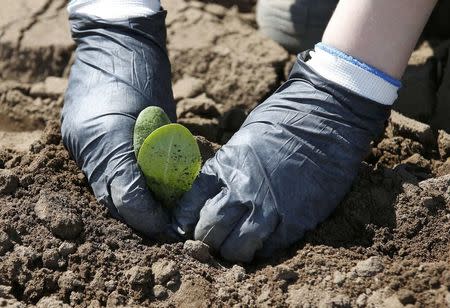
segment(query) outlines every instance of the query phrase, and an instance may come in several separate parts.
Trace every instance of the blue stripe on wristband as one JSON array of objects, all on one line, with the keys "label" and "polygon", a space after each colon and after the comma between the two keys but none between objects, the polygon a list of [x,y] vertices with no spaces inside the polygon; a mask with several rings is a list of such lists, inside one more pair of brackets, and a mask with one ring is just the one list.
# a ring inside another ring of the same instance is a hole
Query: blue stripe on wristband
[{"label": "blue stripe on wristband", "polygon": [[376,68],[357,59],[339,50],[327,45],[323,43],[317,43],[315,47],[335,56],[345,60],[371,73],[381,78],[387,82],[398,88],[402,87],[402,83],[398,80],[381,71]]}]

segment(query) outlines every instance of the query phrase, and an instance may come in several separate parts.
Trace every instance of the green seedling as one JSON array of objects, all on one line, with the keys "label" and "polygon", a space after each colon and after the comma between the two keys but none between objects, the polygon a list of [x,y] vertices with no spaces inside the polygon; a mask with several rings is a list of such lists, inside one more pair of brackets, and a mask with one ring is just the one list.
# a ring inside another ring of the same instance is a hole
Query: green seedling
[{"label": "green seedling", "polygon": [[[143,172],[149,187],[152,191],[157,199],[161,201],[164,206],[171,207],[186,192],[190,189],[201,168],[201,157],[198,145],[194,137],[187,128],[179,124],[164,124],[155,129],[155,124],[163,123],[167,117],[159,120],[156,118],[161,116],[160,110],[155,109],[147,110],[143,116],[139,115],[136,127],[140,126],[139,133],[142,133],[153,130],[137,148],[138,153],[137,158],[138,164]],[[135,150],[136,148],[137,131],[135,128]],[[149,123],[154,126],[146,129],[145,126]]]},{"label": "green seedling", "polygon": [[164,125],[172,123],[162,108],[155,106],[151,106],[144,109],[139,115],[136,121],[134,129],[134,139],[133,139],[135,154],[137,158],[138,156],[139,150],[145,139],[156,129]]}]

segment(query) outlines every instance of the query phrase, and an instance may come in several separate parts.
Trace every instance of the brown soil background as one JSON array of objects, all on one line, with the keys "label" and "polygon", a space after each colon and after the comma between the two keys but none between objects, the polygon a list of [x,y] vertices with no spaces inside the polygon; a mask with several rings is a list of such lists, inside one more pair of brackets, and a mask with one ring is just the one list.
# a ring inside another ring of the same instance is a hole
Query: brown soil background
[{"label": "brown soil background", "polygon": [[[442,37],[442,24],[434,18],[426,30],[428,40],[421,43],[413,55],[404,79],[405,85],[395,109],[424,123],[393,113],[383,137],[375,142],[350,193],[331,217],[297,244],[268,260],[258,260],[249,265],[228,264],[216,256],[209,259],[188,245],[156,243],[141,236],[122,223],[111,218],[103,207],[96,202],[84,177],[61,144],[58,121],[74,47],[69,35],[64,0],[18,0],[7,2],[0,12],[0,306],[23,307],[31,305],[42,307],[160,306],[165,307],[267,307],[450,307],[450,136],[443,130],[450,129],[450,71],[447,67],[449,45]],[[172,60],[174,88],[180,121],[195,133],[219,144],[226,142],[239,127],[248,112],[271,93],[285,78],[294,59],[276,44],[258,34],[253,12],[255,1],[202,1],[166,0],[170,56]]]}]

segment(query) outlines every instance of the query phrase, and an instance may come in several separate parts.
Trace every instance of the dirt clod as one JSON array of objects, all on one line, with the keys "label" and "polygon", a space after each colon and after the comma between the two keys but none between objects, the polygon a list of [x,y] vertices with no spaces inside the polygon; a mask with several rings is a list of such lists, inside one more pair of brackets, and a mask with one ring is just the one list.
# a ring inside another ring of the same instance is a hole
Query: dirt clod
[{"label": "dirt clod", "polygon": [[64,257],[69,256],[67,255],[73,254],[76,250],[76,244],[71,242],[66,242],[66,241],[62,243],[61,244],[58,249],[59,254]]},{"label": "dirt clod", "polygon": [[279,280],[290,281],[294,280],[298,278],[298,274],[292,269],[285,265],[280,265],[276,267],[275,268],[275,280]]},{"label": "dirt clod", "polygon": [[127,277],[130,287],[134,292],[134,297],[138,298],[143,298],[149,294],[152,288],[151,278],[152,274],[152,270],[148,267],[134,266],[125,273],[126,278]]},{"label": "dirt clod", "polygon": [[152,270],[154,277],[155,283],[163,285],[173,279],[176,279],[179,274],[178,268],[175,263],[176,262],[163,259],[152,264]]},{"label": "dirt clod", "polygon": [[42,193],[34,209],[36,214],[39,219],[43,220],[54,235],[64,240],[71,240],[76,238],[80,234],[83,229],[83,222],[77,213],[68,206],[68,197],[60,195]]},{"label": "dirt clod", "polygon": [[6,253],[8,251],[13,248],[13,244],[8,234],[2,230],[0,228],[0,255],[2,255]]},{"label": "dirt clod", "polygon": [[51,249],[44,251],[44,253],[42,255],[42,260],[44,267],[46,267],[52,269],[57,269],[58,267],[58,262],[60,257],[58,251],[55,249]]},{"label": "dirt clod", "polygon": [[362,261],[358,262],[356,266],[355,265],[354,270],[359,277],[371,277],[382,271],[384,268],[382,261],[379,257],[374,256]]},{"label": "dirt clod", "polygon": [[346,278],[346,276],[339,271],[335,271],[333,275],[333,283],[334,283],[339,286],[340,286],[345,282]]},{"label": "dirt clod", "polygon": [[168,293],[165,287],[161,285],[155,285],[153,288],[153,293],[155,297],[156,298],[162,300],[160,299],[165,299],[168,295]]},{"label": "dirt clod", "polygon": [[409,290],[405,289],[401,289],[397,294],[397,296],[399,300],[403,305],[414,304],[415,304],[416,300],[413,292]]},{"label": "dirt clod", "polygon": [[42,297],[36,305],[37,308],[69,308],[70,306],[57,298],[56,296],[53,296],[49,297]]},{"label": "dirt clod", "polygon": [[76,283],[77,278],[76,274],[72,271],[71,272],[70,270],[63,273],[62,274],[58,280],[58,285],[62,291],[66,292],[70,292]]},{"label": "dirt clod", "polygon": [[17,176],[8,171],[4,170],[0,170],[0,195],[3,194],[9,194],[15,192],[15,191],[19,184],[19,180]]},{"label": "dirt clod", "polygon": [[209,246],[204,243],[200,241],[196,241],[188,240],[184,243],[183,248],[184,252],[200,262],[208,262],[211,258],[211,256],[209,252]]},{"label": "dirt clod", "polygon": [[394,111],[392,111],[390,119],[390,123],[392,126],[394,135],[398,135],[415,140],[424,144],[431,144],[435,142],[434,136],[431,127],[428,125],[414,120],[406,117],[399,113]]},{"label": "dirt clod", "polygon": [[200,94],[204,91],[205,84],[204,80],[190,76],[185,76],[176,82],[173,87],[174,97],[176,101],[187,98],[192,98]]},{"label": "dirt clod", "polygon": [[449,157],[450,155],[450,134],[442,130],[439,131],[438,139],[439,155],[440,153],[442,159],[445,159]]}]

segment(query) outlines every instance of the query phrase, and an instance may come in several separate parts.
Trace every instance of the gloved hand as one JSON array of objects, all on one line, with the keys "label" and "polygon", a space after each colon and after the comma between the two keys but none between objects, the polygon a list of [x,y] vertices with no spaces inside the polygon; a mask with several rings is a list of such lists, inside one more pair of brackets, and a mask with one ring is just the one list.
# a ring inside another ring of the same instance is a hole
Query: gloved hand
[{"label": "gloved hand", "polygon": [[200,175],[189,192],[183,197],[175,211],[174,228],[182,235],[203,241],[219,252],[226,260],[248,262],[256,255],[270,256],[274,251],[288,246],[301,238],[305,232],[314,228],[330,214],[350,189],[362,160],[368,152],[370,141],[382,133],[390,108],[359,96],[321,77],[304,63],[305,52],[298,60],[287,82],[262,104],[252,111],[241,128],[217,154],[205,164]]},{"label": "gloved hand", "polygon": [[316,43],[320,41],[327,25],[336,7],[338,0],[323,0],[319,1],[311,0],[257,0],[256,17],[259,29],[262,33],[278,43],[292,53],[297,53],[302,50],[313,48]]},{"label": "gloved hand", "polygon": [[85,174],[98,200],[109,208],[113,216],[122,218],[132,227],[154,238],[169,229],[168,216],[162,208],[153,198],[146,186],[146,182],[138,167],[132,145],[134,124],[139,112],[149,105],[157,105],[164,109],[171,119],[175,120],[175,107],[171,86],[171,70],[166,48],[165,12],[160,12],[147,18],[133,18],[113,22],[76,15],[70,17],[73,37],[77,43],[76,60],[72,68],[62,116],[62,130],[63,142]]}]

